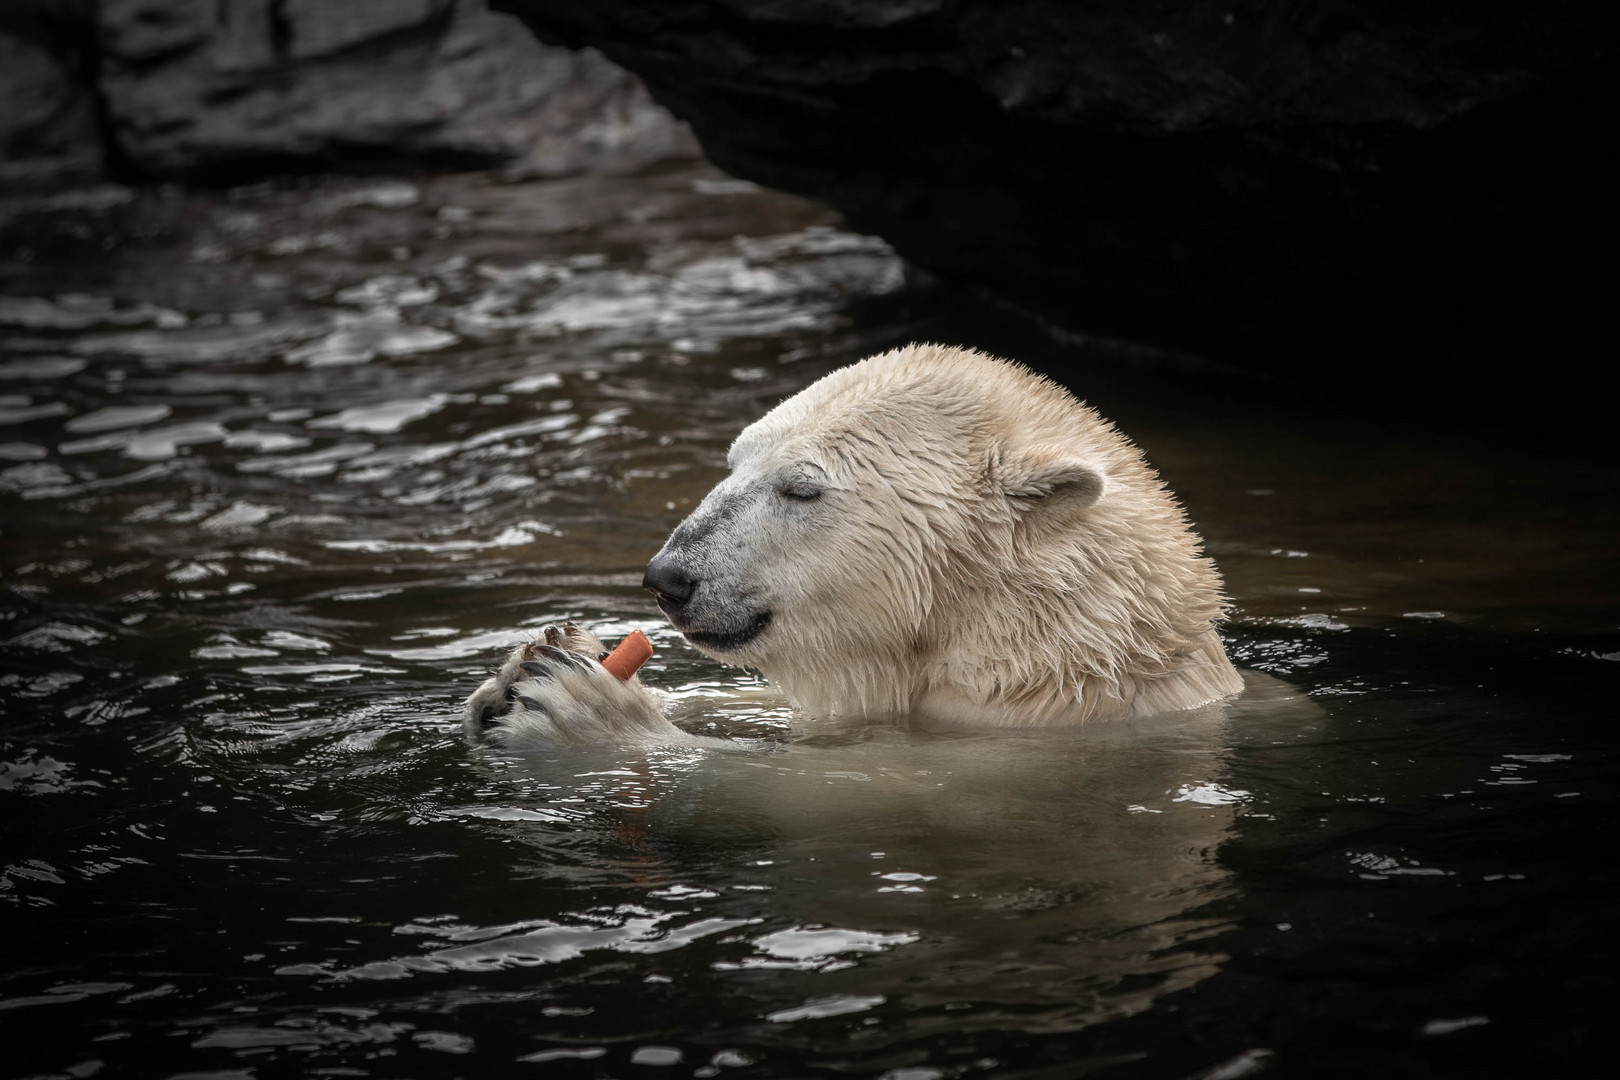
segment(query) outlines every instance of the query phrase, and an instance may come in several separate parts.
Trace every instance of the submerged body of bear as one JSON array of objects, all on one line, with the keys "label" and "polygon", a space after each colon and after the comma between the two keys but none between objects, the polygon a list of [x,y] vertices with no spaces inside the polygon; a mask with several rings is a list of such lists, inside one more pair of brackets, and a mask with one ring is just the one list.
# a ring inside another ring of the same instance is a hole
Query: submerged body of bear
[{"label": "submerged body of bear", "polygon": [[[732,472],[674,532],[647,569],[645,582],[670,620],[698,650],[723,662],[759,670],[804,709],[819,715],[910,716],[932,725],[984,727],[1065,724],[1188,709],[1237,693],[1243,686],[1215,631],[1224,608],[1218,575],[1178,505],[1136,449],[1114,427],[1058,386],[1016,365],[965,349],[910,345],[832,372],[743,430],[727,455]],[[662,716],[658,699],[637,681],[620,683],[595,661],[601,644],[577,632],[542,646],[521,647],[468,701],[466,726],[504,742],[691,739]]]}]

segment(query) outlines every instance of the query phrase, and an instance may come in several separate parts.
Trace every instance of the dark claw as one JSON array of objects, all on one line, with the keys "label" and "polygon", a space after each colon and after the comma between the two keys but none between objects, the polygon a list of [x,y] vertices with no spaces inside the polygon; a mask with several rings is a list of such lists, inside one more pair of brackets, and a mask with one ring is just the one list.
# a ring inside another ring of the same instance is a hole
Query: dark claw
[{"label": "dark claw", "polygon": [[552,673],[550,668],[544,664],[534,661],[526,661],[519,664],[521,669],[531,676],[538,678],[544,678],[549,677]]},{"label": "dark claw", "polygon": [[547,714],[543,705],[534,699],[523,695],[519,695],[516,700],[526,708],[542,714]]},{"label": "dark claw", "polygon": [[495,713],[493,706],[485,706],[482,710],[480,716],[480,723],[485,727],[497,726],[500,722]]},{"label": "dark claw", "polygon": [[506,693],[506,698],[509,702],[517,699],[518,693],[516,685],[514,684],[508,686]]},{"label": "dark claw", "polygon": [[571,667],[577,667],[581,666],[577,657],[570,653],[558,648],[549,645],[540,647],[539,652],[548,658],[565,664]]}]

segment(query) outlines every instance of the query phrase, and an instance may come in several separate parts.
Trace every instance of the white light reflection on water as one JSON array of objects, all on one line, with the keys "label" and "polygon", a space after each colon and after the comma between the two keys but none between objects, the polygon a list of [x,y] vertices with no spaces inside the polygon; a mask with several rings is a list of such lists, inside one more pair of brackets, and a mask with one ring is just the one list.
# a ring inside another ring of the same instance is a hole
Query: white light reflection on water
[{"label": "white light reflection on water", "polygon": [[[654,954],[675,950],[707,937],[748,925],[751,920],[709,918],[671,925],[674,914],[646,912],[627,906],[607,911],[584,912],[585,921],[569,924],[541,922],[517,929],[502,927],[441,931],[427,926],[418,930],[456,943],[426,954],[367,964],[330,974],[339,979],[400,979],[416,974],[432,974],[459,971],[482,971],[556,964],[600,950],[629,954]],[[281,969],[278,974],[313,974],[321,969],[305,965],[293,970]]]}]

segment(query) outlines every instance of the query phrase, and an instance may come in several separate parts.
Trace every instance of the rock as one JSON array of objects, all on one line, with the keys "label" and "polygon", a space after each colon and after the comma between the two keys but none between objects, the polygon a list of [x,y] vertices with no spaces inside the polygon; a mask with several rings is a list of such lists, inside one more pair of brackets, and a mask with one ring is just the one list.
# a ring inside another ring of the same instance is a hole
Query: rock
[{"label": "rock", "polygon": [[[0,176],[94,176],[108,160],[130,178],[225,182],[290,171],[371,171],[500,166],[536,176],[633,172],[659,162],[700,156],[689,130],[651,100],[638,81],[597,53],[543,46],[508,16],[491,14],[474,0],[112,0],[68,6],[27,0],[0,21],[0,86],[29,108],[8,111],[1,130]],[[76,67],[63,56],[89,58]]]},{"label": "rock", "polygon": [[505,16],[492,15],[471,0],[281,0],[104,0],[102,8],[103,80],[118,143],[134,164],[151,176],[211,179],[310,168],[371,169],[432,166],[519,166],[542,175],[633,171],[661,159],[696,156],[690,136],[629,76],[594,52],[578,53],[540,45]]},{"label": "rock", "polygon": [[6,104],[0,111],[0,188],[43,187],[93,180],[104,172],[104,154],[95,112],[95,98],[89,82],[82,75],[84,59],[70,44],[76,35],[51,18],[49,10],[34,11],[30,5],[19,3],[0,11],[0,100]]},{"label": "rock", "polygon": [[992,5],[913,0],[495,0],[549,42],[597,49],[642,77],[657,98],[691,124],[712,161],[736,175],[822,200],[937,274],[981,286],[1071,328],[1141,339],[1297,372],[1303,356],[1397,350],[1409,377],[1414,352],[1431,364],[1481,345],[1529,347],[1599,308],[1598,288],[1570,258],[1575,236],[1607,247],[1617,233],[1604,160],[1613,97],[1606,10],[1595,0],[1569,0],[1551,8],[1525,0],[1447,0],[1417,5],[1351,0],[1304,4],[1190,4],[1166,0],[1010,0]]}]

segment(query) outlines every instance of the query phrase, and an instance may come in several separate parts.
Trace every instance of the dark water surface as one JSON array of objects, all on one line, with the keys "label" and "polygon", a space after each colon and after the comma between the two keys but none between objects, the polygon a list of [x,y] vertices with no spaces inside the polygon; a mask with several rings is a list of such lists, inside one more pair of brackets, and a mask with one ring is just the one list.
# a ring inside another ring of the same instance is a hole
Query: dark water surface
[{"label": "dark water surface", "polygon": [[[0,1028],[5,1076],[890,1076],[1584,1076],[1605,1074],[1616,1009],[1614,707],[1620,663],[1613,461],[1443,418],[1383,420],[1082,342],[1058,345],[905,272],[887,248],[800,202],[699,170],[631,180],[501,184],[485,178],[329,181],[211,193],[105,189],[0,205],[0,927]],[[638,587],[644,560],[722,472],[724,449],[741,426],[827,369],[912,338],[981,345],[1057,371],[1146,448],[1207,536],[1237,603],[1227,640],[1239,662],[1299,690],[1296,701],[1081,732],[954,737],[819,723],[682,645]],[[498,756],[463,743],[456,708],[504,646],[569,617],[611,639],[642,625],[658,645],[648,681],[676,691],[693,727],[748,739],[745,750]]]}]

